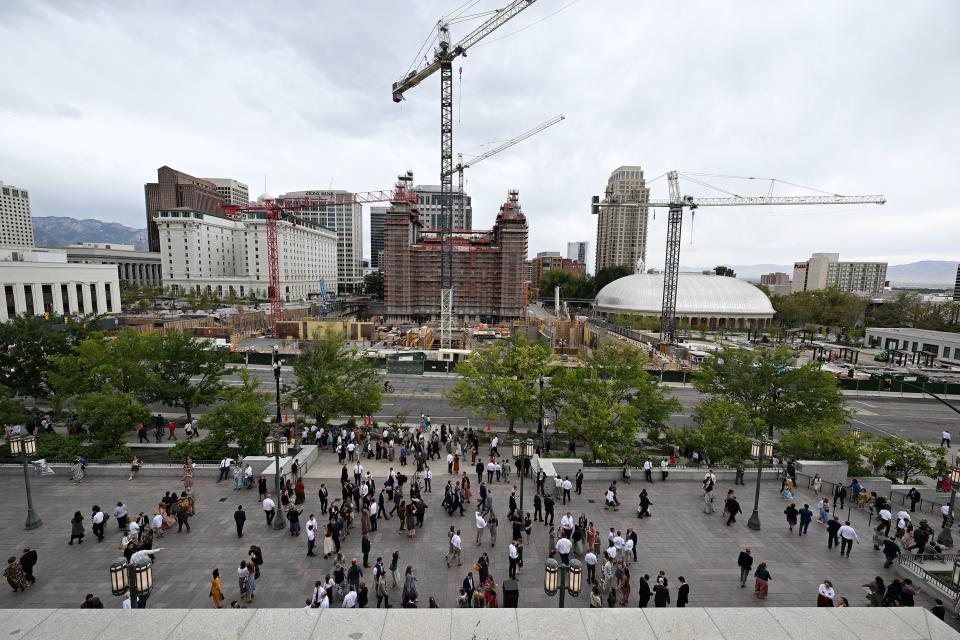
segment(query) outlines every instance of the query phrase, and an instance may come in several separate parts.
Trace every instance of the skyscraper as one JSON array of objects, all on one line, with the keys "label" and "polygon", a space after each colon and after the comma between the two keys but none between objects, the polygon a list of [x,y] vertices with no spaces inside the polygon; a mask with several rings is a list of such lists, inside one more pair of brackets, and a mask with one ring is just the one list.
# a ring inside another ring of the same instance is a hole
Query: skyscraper
[{"label": "skyscraper", "polygon": [[231,178],[206,178],[206,180],[214,184],[217,192],[224,204],[241,206],[249,204],[249,190],[247,185]]},{"label": "skyscraper", "polygon": [[598,217],[596,255],[596,273],[605,267],[623,265],[636,270],[641,263],[645,265],[648,224],[648,209],[645,204],[649,198],[649,189],[646,188],[642,168],[638,166],[620,166],[610,175],[602,202],[605,206],[600,207]]},{"label": "skyscraper", "polygon": [[384,222],[388,207],[382,206],[370,206],[370,234],[371,246],[370,267],[376,269],[381,269],[383,265],[384,237]]},{"label": "skyscraper", "polygon": [[958,264],[955,285],[953,295],[953,301],[960,301],[960,264]]},{"label": "skyscraper", "polygon": [[589,241],[580,241],[576,242],[567,242],[567,259],[574,260],[586,264],[587,258],[589,251]]},{"label": "skyscraper", "polygon": [[352,294],[361,292],[363,283],[363,270],[362,205],[354,202],[354,195],[350,192],[342,190],[307,190],[287,193],[279,196],[277,201],[296,202],[309,198],[313,200],[322,200],[324,204],[298,210],[297,216],[333,230],[337,232],[337,292],[343,294]]},{"label": "skyscraper", "polygon": [[149,248],[150,252],[160,252],[160,243],[159,232],[155,219],[157,212],[163,209],[171,209],[185,207],[198,212],[222,216],[222,201],[215,184],[208,180],[196,178],[166,166],[157,169],[158,179],[156,183],[144,184]]},{"label": "skyscraper", "polygon": [[28,190],[6,184],[0,181],[0,247],[34,247],[34,238],[31,211]]},{"label": "skyscraper", "polygon": [[[437,185],[415,185],[412,190],[417,196],[417,203],[421,220],[426,229],[439,228],[444,227],[441,218],[441,187]],[[472,228],[472,204],[470,196],[464,192],[462,212],[458,193],[453,193],[452,198],[452,220],[451,229],[468,230]]]}]

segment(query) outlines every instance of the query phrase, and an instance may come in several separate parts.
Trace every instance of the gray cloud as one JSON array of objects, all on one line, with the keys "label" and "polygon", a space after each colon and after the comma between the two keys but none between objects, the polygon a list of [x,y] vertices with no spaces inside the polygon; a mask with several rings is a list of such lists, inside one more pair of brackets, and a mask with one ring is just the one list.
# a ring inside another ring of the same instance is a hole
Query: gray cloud
[{"label": "gray cloud", "polygon": [[[960,222],[948,191],[960,162],[956,75],[960,54],[954,36],[960,5],[949,0],[914,3],[815,0],[801,5],[750,1],[733,4],[582,1],[535,25],[567,1],[541,0],[456,66],[464,69],[456,90],[455,150],[466,151],[490,140],[505,140],[562,111],[567,121],[468,171],[468,189],[474,198],[476,227],[489,227],[508,188],[517,187],[531,224],[531,252],[563,249],[568,240],[595,239],[595,220],[589,214],[589,197],[602,191],[609,173],[619,164],[641,164],[650,178],[671,169],[775,177],[842,193],[885,193],[885,207],[705,210],[685,221],[684,264],[790,262],[814,251],[839,251],[848,258],[956,259]],[[458,4],[452,0],[399,3],[374,0],[335,3],[291,2],[272,7],[250,1],[197,3],[35,2],[20,0],[0,5],[0,56],[15,62],[0,89],[0,179],[32,189],[35,215],[93,216],[142,227],[143,186],[164,163],[197,175],[237,177],[258,193],[265,177],[272,193],[321,185],[360,190],[390,187],[397,172],[413,168],[420,182],[435,183],[439,165],[439,80],[431,77],[397,105],[390,100],[390,84],[403,73],[435,19]],[[650,265],[663,263],[664,215],[651,222]],[[718,185],[741,193],[766,193],[766,185],[714,180]],[[481,0],[475,11],[498,7],[503,0]],[[472,24],[454,25],[454,38],[465,35]],[[691,195],[709,195],[702,187],[688,184]],[[654,185],[654,196],[665,196],[663,181]]]}]

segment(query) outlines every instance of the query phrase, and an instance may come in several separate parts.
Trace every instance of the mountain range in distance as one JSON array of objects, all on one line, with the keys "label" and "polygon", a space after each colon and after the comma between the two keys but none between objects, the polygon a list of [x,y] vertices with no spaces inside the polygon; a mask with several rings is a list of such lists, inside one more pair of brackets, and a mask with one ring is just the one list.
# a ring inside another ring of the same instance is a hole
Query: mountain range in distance
[{"label": "mountain range in distance", "polygon": [[[59,247],[86,242],[129,244],[143,250],[148,246],[146,228],[132,228],[121,224],[91,219],[80,220],[72,217],[49,216],[32,218],[36,245],[42,247]],[[887,277],[895,287],[951,288],[956,279],[957,262],[945,261],[919,261],[905,264],[888,266]],[[793,266],[778,264],[754,264],[750,265],[729,265],[741,279],[759,281],[761,275],[776,272],[784,272],[792,277]],[[695,267],[681,266],[681,271],[698,271],[712,270],[712,267]]]}]

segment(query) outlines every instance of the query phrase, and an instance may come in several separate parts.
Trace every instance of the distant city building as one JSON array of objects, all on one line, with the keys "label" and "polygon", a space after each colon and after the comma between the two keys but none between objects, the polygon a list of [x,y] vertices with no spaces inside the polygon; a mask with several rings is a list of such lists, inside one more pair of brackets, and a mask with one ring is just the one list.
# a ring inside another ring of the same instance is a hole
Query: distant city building
[{"label": "distant city building", "polygon": [[533,268],[531,260],[525,260],[524,264],[526,273],[525,280],[526,283],[529,289],[530,285],[531,286],[533,274]]},{"label": "distant city building", "polygon": [[568,242],[566,258],[586,264],[589,253],[589,241],[579,241],[577,242]]},{"label": "distant city building", "polygon": [[[454,314],[462,323],[507,321],[525,316],[527,302],[526,267],[528,227],[515,190],[510,190],[507,201],[501,206],[492,231],[458,231],[453,234],[452,270],[454,293]],[[417,210],[417,205],[398,198],[388,209],[385,222],[384,277],[386,316],[387,322],[422,322],[439,317],[441,281],[441,246],[439,233],[428,230]]]},{"label": "distant city building", "polygon": [[79,264],[105,264],[117,266],[120,287],[162,287],[161,258],[160,253],[140,251],[131,245],[108,243],[81,243],[68,245],[65,250],[67,262]]},{"label": "distant city building", "polygon": [[954,365],[960,364],[960,333],[908,328],[866,328],[865,333],[865,343],[869,346],[886,350],[899,350],[913,354],[919,352],[930,354],[933,358],[941,360]]},{"label": "distant city building", "polygon": [[882,297],[886,283],[887,262],[840,262],[838,253],[814,253],[808,261],[795,263],[792,285],[792,292],[810,291],[833,287],[845,292],[871,298]]},{"label": "distant city building", "polygon": [[[162,274],[164,287],[177,295],[191,292],[223,298],[230,297],[267,299],[269,295],[269,271],[265,214],[261,212],[246,213],[235,220],[180,207],[158,211],[157,218],[161,246]],[[297,301],[321,292],[321,283],[337,282],[337,233],[313,222],[300,220],[294,223],[285,219],[277,222],[280,298],[285,301]]]},{"label": "distant city building", "polygon": [[[417,202],[421,219],[425,229],[443,228],[442,211],[441,212],[442,198],[441,187],[437,185],[417,185],[413,187],[413,191],[417,196]],[[452,218],[451,229],[468,230],[472,229],[472,200],[468,194],[463,193],[463,205],[461,209],[459,192],[451,195],[451,212]]]},{"label": "distant city building", "polygon": [[370,266],[375,269],[381,269],[383,264],[384,238],[384,222],[388,207],[382,206],[370,206],[370,233],[371,249]]},{"label": "distant city building", "polygon": [[586,267],[584,263],[573,259],[561,257],[560,252],[540,252],[531,262],[531,274],[530,287],[535,290],[539,289],[541,279],[544,273],[550,270],[555,269],[563,270],[582,275],[586,275]]},{"label": "distant city building", "polygon": [[148,247],[151,252],[159,252],[161,244],[156,223],[156,213],[162,209],[170,209],[184,207],[198,212],[223,216],[221,207],[223,202],[215,184],[208,180],[194,177],[166,166],[157,169],[158,178],[156,183],[148,183],[144,185],[146,208]]},{"label": "distant city building", "polygon": [[792,285],[788,274],[780,272],[761,274],[761,284],[765,285],[772,295],[789,295],[792,291]]},{"label": "distant city building", "polygon": [[362,205],[354,202],[353,193],[342,190],[306,190],[292,192],[280,195],[277,201],[293,203],[302,202],[306,199],[323,201],[327,204],[297,210],[297,217],[317,224],[335,231],[337,235],[337,292],[343,294],[361,293],[363,282],[363,244]]},{"label": "distant city building", "polygon": [[[648,209],[645,204],[649,198],[649,190],[645,185],[642,168],[638,166],[620,166],[610,175],[602,202],[607,205],[600,207],[597,224],[596,273],[608,266],[626,266],[636,271],[641,271],[645,268],[648,225]],[[616,204],[616,203],[638,202],[642,204]]]},{"label": "distant city building", "polygon": [[214,184],[217,192],[224,204],[241,206],[249,204],[249,191],[247,185],[236,180],[228,178],[206,178],[206,180]]},{"label": "distant city building", "polygon": [[955,285],[953,293],[953,301],[960,301],[960,264],[958,264]]},{"label": "distant city building", "polygon": [[66,254],[61,251],[22,251],[8,250],[0,252],[0,286],[3,290],[5,304],[0,305],[0,321],[6,322],[20,314],[36,315],[53,314],[73,316],[100,315],[121,312],[120,286],[117,269],[111,265],[89,264],[68,264]]},{"label": "distant city building", "polygon": [[27,190],[0,182],[0,247],[27,248],[34,246],[34,236],[29,195]]}]

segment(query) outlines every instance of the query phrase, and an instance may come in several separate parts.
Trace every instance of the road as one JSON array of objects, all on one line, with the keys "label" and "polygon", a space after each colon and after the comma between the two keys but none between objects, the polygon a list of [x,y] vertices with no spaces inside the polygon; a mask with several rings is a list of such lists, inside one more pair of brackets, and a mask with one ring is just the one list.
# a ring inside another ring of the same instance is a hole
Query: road
[{"label": "road", "polygon": [[[846,405],[853,413],[853,424],[864,430],[883,435],[894,435],[939,445],[941,431],[945,429],[951,432],[960,444],[960,415],[932,398],[846,396]],[[399,414],[405,414],[412,422],[422,413],[429,414],[434,422],[468,419],[468,410],[452,408],[442,395],[457,382],[457,377],[442,375],[405,375],[391,374],[386,377],[395,388],[396,392],[384,394],[382,409],[374,418],[382,421],[390,419]],[[670,391],[682,404],[681,412],[671,417],[671,424],[678,427],[692,424],[690,416],[703,395],[691,387],[671,386]],[[264,390],[272,391],[274,387],[273,371],[266,367],[250,367],[251,375],[262,381]],[[281,379],[292,385],[294,375],[287,370]],[[232,376],[227,380],[233,384],[239,384],[239,376]],[[484,424],[483,420],[470,418],[472,424]],[[275,404],[271,403],[271,411],[275,411]]]}]

